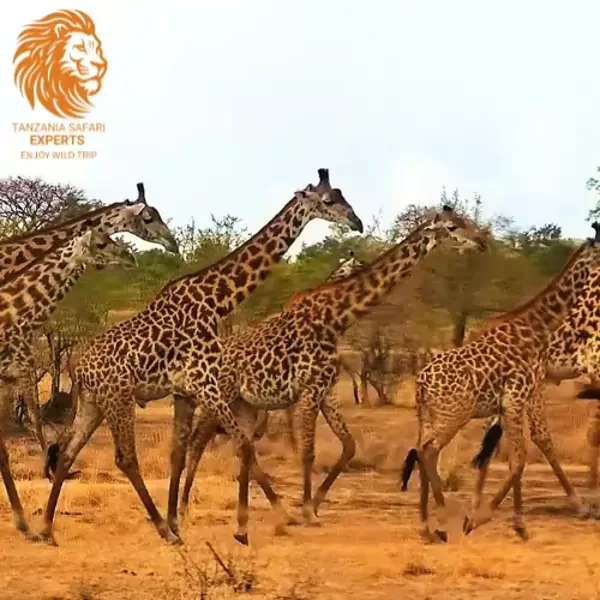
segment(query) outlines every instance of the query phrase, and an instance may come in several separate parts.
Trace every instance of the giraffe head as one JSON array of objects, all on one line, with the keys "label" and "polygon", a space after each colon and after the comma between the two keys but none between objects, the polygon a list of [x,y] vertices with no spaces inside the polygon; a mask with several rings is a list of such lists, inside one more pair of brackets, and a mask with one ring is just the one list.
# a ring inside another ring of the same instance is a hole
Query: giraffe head
[{"label": "giraffe head", "polygon": [[161,245],[168,251],[177,254],[179,253],[178,245],[173,235],[163,220],[157,209],[147,204],[145,197],[145,192],[143,183],[137,183],[138,197],[135,202],[128,201],[123,209],[121,223],[123,231],[127,231],[147,241],[156,243]]},{"label": "giraffe head", "polygon": [[479,227],[471,220],[456,213],[452,207],[444,205],[441,211],[438,212],[424,224],[423,230],[433,233],[434,243],[438,243],[448,240],[458,247],[459,253],[471,248],[475,248],[481,251],[487,250],[487,232]]},{"label": "giraffe head", "polygon": [[363,224],[343,195],[339,188],[331,188],[329,180],[329,173],[328,169],[322,168],[318,170],[319,178],[319,182],[316,186],[309,184],[304,190],[296,191],[295,196],[297,201],[304,203],[311,217],[316,218],[321,218],[330,222],[348,226],[353,231],[363,232]]},{"label": "giraffe head", "polygon": [[353,250],[349,250],[347,257],[340,257],[337,268],[330,274],[328,281],[331,281],[344,278],[350,275],[360,268],[362,268],[366,263],[356,258]]},{"label": "giraffe head", "polygon": [[128,267],[136,266],[136,260],[134,255],[126,247],[111,239],[107,234],[101,233],[95,230],[89,230],[76,240],[72,258],[83,265],[93,265],[99,268],[109,265],[122,265]]}]

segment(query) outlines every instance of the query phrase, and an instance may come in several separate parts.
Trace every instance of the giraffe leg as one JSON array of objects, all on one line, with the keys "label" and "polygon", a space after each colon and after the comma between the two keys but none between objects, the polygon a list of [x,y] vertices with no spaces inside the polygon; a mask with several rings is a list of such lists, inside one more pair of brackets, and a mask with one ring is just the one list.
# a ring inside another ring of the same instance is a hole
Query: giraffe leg
[{"label": "giraffe leg", "polygon": [[548,462],[566,494],[570,504],[576,512],[579,517],[586,518],[590,516],[590,507],[580,499],[563,470],[557,458],[548,426],[541,391],[534,396],[527,407],[530,435],[532,441],[541,451]]},{"label": "giraffe leg", "polygon": [[53,535],[53,522],[57,504],[63,483],[67,477],[70,469],[79,453],[102,422],[104,418],[102,411],[89,398],[85,397],[79,401],[75,418],[69,432],[60,443],[60,451],[57,465],[53,477],[52,486],[43,515],[44,526],[41,535],[44,540],[52,544],[56,544]]},{"label": "giraffe leg", "polygon": [[141,475],[136,451],[134,422],[135,416],[135,404],[132,400],[126,411],[116,413],[111,411],[106,414],[107,423],[112,433],[115,449],[115,464],[126,476],[132,484],[148,513],[160,536],[169,544],[182,544],[181,539],[177,534],[171,531],[167,522],[160,514],[149,492]]},{"label": "giraffe leg", "polygon": [[443,538],[437,530],[435,534],[430,529],[428,508],[429,494],[429,482],[425,467],[419,460],[418,465],[420,477],[420,495],[419,506],[421,525],[420,534],[424,541],[428,543],[433,543],[443,541]]},{"label": "giraffe leg", "polygon": [[311,526],[316,526],[320,525],[313,505],[312,496],[312,473],[315,455],[315,444],[316,422],[319,411],[318,403],[310,401],[310,397],[306,397],[301,400],[300,405],[302,426],[301,431],[301,451],[303,474],[303,506],[302,511],[305,524]]},{"label": "giraffe leg", "polygon": [[[447,519],[445,501],[443,490],[443,485],[437,467],[439,458],[440,448],[437,441],[433,440],[424,446],[423,450],[417,450],[420,465],[422,465],[426,478],[431,486],[438,513],[437,519],[441,529],[436,529],[435,534],[440,541],[447,542],[448,536],[445,530]],[[427,498],[422,490],[420,503],[421,511],[421,520],[425,518],[427,526],[426,532],[422,527],[422,533],[426,533],[429,529],[427,514],[427,508],[423,509],[423,503]],[[421,475],[421,482],[423,482],[423,475]]]},{"label": "giraffe leg", "polygon": [[41,537],[32,532],[26,519],[24,511],[16,488],[10,467],[9,458],[2,433],[0,431],[0,471],[11,507],[16,529],[31,541],[40,541]]},{"label": "giraffe leg", "polygon": [[253,436],[254,441],[260,440],[267,432],[268,428],[269,412],[265,410],[259,412],[260,413],[255,426]]},{"label": "giraffe leg", "polygon": [[[515,395],[517,400],[512,404],[505,407],[505,429],[510,453],[509,466],[509,473],[502,483],[500,488],[494,496],[487,507],[476,512],[473,516],[465,519],[463,530],[466,535],[474,530],[489,521],[512,487],[518,497],[515,501],[515,511],[517,507],[522,516],[522,502],[520,498],[520,486],[516,487],[520,482],[525,465],[526,457],[525,441],[523,434],[523,413],[524,403],[519,402],[520,396]],[[521,515],[516,524],[519,535],[524,538],[528,536]]]},{"label": "giraffe leg", "polygon": [[348,463],[355,456],[356,445],[353,437],[348,429],[339,406],[336,398],[331,394],[326,397],[321,406],[321,410],[332,431],[342,443],[342,453],[340,457],[317,490],[314,496],[313,505],[315,515],[317,515],[319,506],[324,500],[329,489]]},{"label": "giraffe leg", "polygon": [[598,486],[599,482],[598,477],[598,462],[600,447],[600,400],[594,408],[594,412],[588,422],[587,436],[587,440],[590,447],[590,461],[588,485],[591,491],[598,494]]},{"label": "giraffe leg", "polygon": [[212,414],[200,407],[198,418],[191,437],[188,454],[188,461],[186,469],[186,477],[182,494],[181,503],[179,509],[179,517],[183,520],[186,516],[191,490],[193,486],[196,472],[200,461],[208,443],[215,437],[215,433],[218,426],[218,421]]},{"label": "giraffe leg", "polygon": [[170,531],[177,536],[179,536],[179,526],[177,520],[177,514],[180,478],[185,467],[185,463],[187,448],[194,416],[195,404],[189,396],[178,394],[174,394],[174,411],[173,432],[171,446],[171,473],[169,489],[167,521]]},{"label": "giraffe leg", "polygon": [[[267,476],[260,468],[257,463],[253,444],[238,421],[227,398],[227,394],[223,393],[217,383],[220,365],[214,365],[211,371],[198,373],[195,367],[186,374],[185,383],[185,390],[196,395],[196,402],[206,408],[226,431],[231,438],[241,456],[241,464],[239,477],[237,518],[238,528],[234,536],[236,540],[244,545],[248,545],[248,533],[247,528],[248,514],[249,481],[251,472],[272,505],[280,505],[279,498],[272,489]],[[198,361],[191,364],[197,365],[202,363]]]},{"label": "giraffe leg", "polygon": [[289,407],[285,409],[285,416],[287,431],[286,431],[290,447],[295,455],[298,455],[298,447],[295,435],[294,420],[294,407]]}]

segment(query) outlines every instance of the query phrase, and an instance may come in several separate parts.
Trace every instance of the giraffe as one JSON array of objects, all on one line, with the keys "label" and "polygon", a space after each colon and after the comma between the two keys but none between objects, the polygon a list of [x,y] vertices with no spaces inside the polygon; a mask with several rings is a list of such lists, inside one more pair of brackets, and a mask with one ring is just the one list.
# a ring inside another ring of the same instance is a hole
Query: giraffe
[{"label": "giraffe", "polygon": [[[550,435],[538,418],[543,413],[541,393],[545,374],[545,360],[550,338],[576,303],[592,272],[600,266],[600,237],[583,242],[574,253],[558,275],[536,296],[520,307],[498,317],[468,343],[437,355],[418,374],[415,393],[419,430],[417,446],[410,451],[405,462],[405,473],[418,461],[421,481],[420,512],[422,536],[426,539],[448,541],[444,527],[446,521],[444,496],[437,468],[439,453],[471,418],[484,418],[501,414],[506,428],[510,452],[509,473],[485,510],[475,510],[473,515],[465,519],[463,530],[466,535],[489,520],[512,486],[513,490],[513,529],[524,540],[528,536],[522,513],[521,478],[525,463],[523,420],[526,412],[529,419],[532,439],[542,450],[578,511],[585,511],[556,458]],[[431,533],[428,516],[429,484],[439,511],[438,521],[441,528]]]},{"label": "giraffe", "polygon": [[[597,301],[600,284],[600,271],[594,271],[590,276],[587,283],[575,305],[561,324],[551,335],[545,365],[545,380],[558,385],[563,381],[585,375],[590,376],[591,384],[585,386],[576,394],[577,398],[600,399],[598,390],[600,382],[600,338],[598,332],[600,321],[600,306]],[[484,421],[485,433],[480,451],[471,463],[479,469],[473,503],[475,507],[479,506],[490,461],[499,444],[503,431],[501,414]],[[588,487],[593,492],[598,493],[598,454],[600,443],[600,403],[598,403],[588,423],[587,440],[590,447],[590,459],[588,481]],[[539,412],[532,421],[545,431],[549,430],[543,403],[536,407]],[[600,224],[593,223],[596,234],[600,236]],[[494,321],[493,317],[483,327],[489,327]],[[569,498],[570,489],[563,486]]]},{"label": "giraffe", "polygon": [[[473,247],[485,248],[485,237],[473,223],[455,214],[452,208],[445,205],[441,211],[431,216],[405,239],[372,262],[345,278],[330,282],[292,297],[280,314],[265,320],[224,341],[223,362],[219,384],[223,398],[237,410],[242,412],[246,423],[255,419],[257,408],[268,411],[298,405],[301,412],[302,429],[301,438],[303,473],[303,517],[307,525],[318,524],[317,512],[329,489],[355,452],[355,442],[344,421],[338,400],[332,392],[339,372],[337,343],[347,328],[372,308],[432,250],[442,242],[449,240],[460,248]],[[342,454],[312,498],[312,475],[316,420],[320,410],[323,414],[330,428],[342,443]],[[201,410],[197,419],[191,444],[180,514],[185,515],[195,473],[203,451],[213,435],[219,419],[205,410]],[[242,473],[239,481],[245,481],[248,474]]]},{"label": "giraffe", "polygon": [[[326,282],[332,282],[347,277],[357,270],[365,266],[367,262],[356,258],[354,251],[350,250],[345,258],[341,257],[337,266],[332,272],[326,280]],[[294,405],[284,409],[286,425],[286,430],[288,443],[294,454],[298,453],[297,443],[294,432]],[[355,404],[360,404],[360,400],[355,371],[349,362],[341,354],[338,359],[340,371],[345,371],[351,379]],[[256,441],[262,439],[268,428],[269,411],[258,411],[256,426],[252,437]],[[222,426],[218,425],[216,431],[217,435],[222,435],[226,433]],[[289,301],[293,300],[293,295]]]},{"label": "giraffe", "polygon": [[[80,356],[76,371],[78,402],[76,416],[71,427],[52,454],[57,463],[48,465],[53,481],[44,514],[43,538],[50,543],[55,543],[52,531],[53,519],[62,484],[71,465],[92,434],[105,418],[113,437],[116,465],[130,480],[158,533],[168,543],[182,544],[177,521],[177,510],[180,478],[185,465],[186,450],[195,408],[199,405],[217,415],[227,431],[242,449],[242,467],[253,465],[265,492],[274,503],[276,497],[266,477],[256,462],[253,444],[240,426],[229,405],[222,400],[217,383],[221,365],[221,343],[218,333],[219,322],[234,310],[268,275],[309,221],[317,217],[348,226],[362,233],[363,225],[339,189],[330,186],[328,169],[319,169],[319,183],[299,191],[267,225],[240,247],[217,263],[169,282],[140,313],[114,326],[91,342]],[[134,431],[135,404],[162,398],[173,393],[175,402],[167,521],[162,517],[148,491],[139,470]],[[248,477],[240,484],[235,539],[247,545],[248,499]]]},{"label": "giraffe", "polygon": [[[61,242],[48,253],[33,260],[25,269],[12,273],[0,287],[0,380],[6,385],[11,386],[29,378],[32,371],[34,358],[32,352],[36,332],[51,314],[62,297],[74,284],[90,264],[101,266],[112,264],[135,265],[135,257],[124,247],[110,239],[107,235],[90,229],[85,234]],[[1,429],[2,421],[0,419],[0,469],[17,529],[32,541],[42,539],[31,531],[26,520],[10,469],[8,456]],[[28,395],[34,387],[34,381],[22,387]]]},{"label": "giraffe", "polygon": [[11,272],[26,267],[28,263],[48,252],[60,242],[83,234],[92,228],[101,233],[110,234],[127,231],[147,241],[161,244],[168,252],[179,253],[177,242],[161,217],[157,209],[146,203],[144,184],[141,182],[137,184],[138,196],[134,202],[127,200],[100,207],[56,225],[50,225],[25,235],[12,237],[0,242],[0,283]]},{"label": "giraffe", "polygon": [[[168,251],[175,253],[179,252],[177,243],[167,226],[163,221],[157,209],[147,204],[144,185],[141,181],[137,186],[138,196],[135,202],[127,200],[100,207],[57,225],[51,225],[22,236],[12,237],[0,243],[0,287],[11,274],[24,271],[30,263],[53,249],[57,244],[83,234],[93,228],[100,233],[112,234],[125,231],[129,232],[144,240],[160,244]],[[33,405],[26,404],[42,452],[46,451],[46,444],[42,429],[38,405],[35,401]],[[36,397],[37,393],[22,395],[31,401]]]}]

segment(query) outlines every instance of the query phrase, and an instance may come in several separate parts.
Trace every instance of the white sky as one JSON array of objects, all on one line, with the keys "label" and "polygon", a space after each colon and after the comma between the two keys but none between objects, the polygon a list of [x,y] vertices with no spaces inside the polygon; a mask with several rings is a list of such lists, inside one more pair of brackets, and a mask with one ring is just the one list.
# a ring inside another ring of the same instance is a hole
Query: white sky
[{"label": "white sky", "polygon": [[[251,231],[258,229],[290,198],[294,190],[316,180],[316,168],[329,166],[333,185],[340,187],[365,222],[381,208],[387,219],[408,203],[437,201],[443,185],[467,195],[480,192],[487,212],[513,215],[522,226],[557,221],[567,236],[584,237],[590,233],[585,218],[595,199],[584,187],[600,161],[600,80],[598,76],[600,4],[595,0],[572,2],[390,1],[365,2],[334,0],[295,3],[270,0],[247,2],[80,2],[74,6],[88,12],[95,22],[109,65],[91,120],[106,122],[108,130],[94,145],[100,156],[92,161],[26,161],[19,158],[23,138],[11,133],[12,121],[54,121],[43,109],[32,111],[13,84],[12,56],[21,26],[63,6],[48,1],[30,0],[24,4],[8,3],[0,23],[0,132],[0,177],[21,174],[74,183],[107,203],[135,195],[135,182],[145,181],[148,200],[176,224],[183,225],[193,216],[199,224],[208,224],[210,212],[236,214]],[[301,239],[314,241],[328,229],[322,222],[310,224]]]}]

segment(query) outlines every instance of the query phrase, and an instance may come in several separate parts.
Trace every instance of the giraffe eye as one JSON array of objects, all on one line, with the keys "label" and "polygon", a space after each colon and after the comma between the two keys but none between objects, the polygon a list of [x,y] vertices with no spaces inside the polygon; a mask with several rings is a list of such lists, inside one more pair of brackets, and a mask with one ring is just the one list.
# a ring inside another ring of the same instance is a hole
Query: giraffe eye
[{"label": "giraffe eye", "polygon": [[448,225],[447,228],[447,230],[451,232],[457,230],[458,228],[458,226],[454,225]]}]

